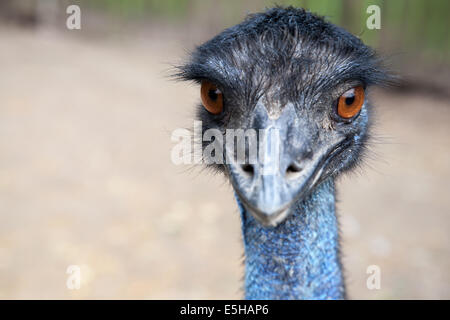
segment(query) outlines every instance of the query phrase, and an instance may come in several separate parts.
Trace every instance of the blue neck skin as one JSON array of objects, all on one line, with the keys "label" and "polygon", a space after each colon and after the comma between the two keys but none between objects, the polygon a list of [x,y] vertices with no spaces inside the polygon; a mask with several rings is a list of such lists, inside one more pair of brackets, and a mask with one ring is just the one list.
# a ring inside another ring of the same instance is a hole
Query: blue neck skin
[{"label": "blue neck skin", "polygon": [[275,228],[262,227],[243,207],[238,201],[241,213],[245,255],[245,299],[341,299],[345,298],[344,285],[339,256],[338,225],[335,213],[335,201],[334,182],[331,178],[319,185],[308,198],[294,204],[293,211],[287,219]]}]

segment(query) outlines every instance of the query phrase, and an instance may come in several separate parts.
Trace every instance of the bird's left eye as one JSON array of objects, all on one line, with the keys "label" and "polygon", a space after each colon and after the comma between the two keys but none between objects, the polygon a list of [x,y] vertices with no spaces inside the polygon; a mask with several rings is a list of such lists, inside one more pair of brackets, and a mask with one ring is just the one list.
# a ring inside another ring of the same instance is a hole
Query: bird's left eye
[{"label": "bird's left eye", "polygon": [[346,119],[350,119],[356,116],[360,111],[364,102],[364,88],[360,85],[349,90],[342,94],[338,100],[337,107],[337,112],[340,117]]}]

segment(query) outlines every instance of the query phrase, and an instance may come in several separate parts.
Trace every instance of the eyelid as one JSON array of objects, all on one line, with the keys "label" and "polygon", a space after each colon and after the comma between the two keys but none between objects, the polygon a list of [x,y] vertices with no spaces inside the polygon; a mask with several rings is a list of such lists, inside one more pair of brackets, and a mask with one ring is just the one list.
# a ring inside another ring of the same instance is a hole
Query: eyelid
[{"label": "eyelid", "polygon": [[349,94],[353,93],[354,95],[355,90],[354,86],[353,88],[351,88],[344,92],[341,96],[341,97],[346,95],[347,94],[351,95]]},{"label": "eyelid", "polygon": [[343,94],[349,90],[359,86],[363,87],[364,90],[366,90],[366,85],[360,81],[358,81],[352,80],[354,81],[349,81],[342,85],[338,91],[337,89],[338,97],[339,97]]}]

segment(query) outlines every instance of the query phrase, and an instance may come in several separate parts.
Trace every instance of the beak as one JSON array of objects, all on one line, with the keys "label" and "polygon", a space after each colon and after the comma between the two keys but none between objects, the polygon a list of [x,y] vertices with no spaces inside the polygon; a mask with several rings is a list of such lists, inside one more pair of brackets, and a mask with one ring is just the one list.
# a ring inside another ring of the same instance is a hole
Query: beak
[{"label": "beak", "polygon": [[297,200],[307,195],[314,184],[319,180],[325,159],[328,152],[312,152],[311,143],[311,131],[315,128],[309,128],[306,119],[302,121],[297,115],[293,105],[289,104],[285,106],[280,116],[276,119],[270,119],[265,107],[259,103],[255,108],[251,122],[251,128],[258,129],[257,141],[253,139],[248,139],[249,135],[239,141],[248,142],[247,151],[242,158],[235,152],[241,148],[231,145],[236,140],[226,137],[226,169],[239,200],[247,211],[249,211],[263,226],[275,226],[285,220]]}]

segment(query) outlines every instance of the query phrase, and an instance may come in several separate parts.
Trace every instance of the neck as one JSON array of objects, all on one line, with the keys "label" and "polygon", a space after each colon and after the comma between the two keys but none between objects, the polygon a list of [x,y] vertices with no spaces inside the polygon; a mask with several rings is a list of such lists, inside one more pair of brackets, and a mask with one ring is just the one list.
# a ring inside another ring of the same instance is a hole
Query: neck
[{"label": "neck", "polygon": [[335,201],[334,182],[331,178],[319,185],[309,197],[294,204],[290,215],[286,220],[276,227],[272,228],[263,227],[240,205],[245,253],[245,299],[344,299],[344,285],[339,256],[338,227],[335,211]]}]

